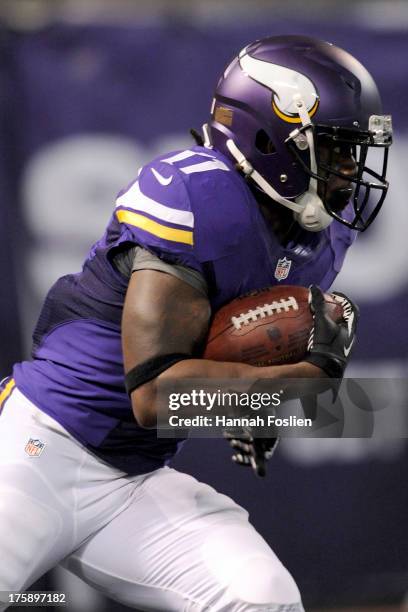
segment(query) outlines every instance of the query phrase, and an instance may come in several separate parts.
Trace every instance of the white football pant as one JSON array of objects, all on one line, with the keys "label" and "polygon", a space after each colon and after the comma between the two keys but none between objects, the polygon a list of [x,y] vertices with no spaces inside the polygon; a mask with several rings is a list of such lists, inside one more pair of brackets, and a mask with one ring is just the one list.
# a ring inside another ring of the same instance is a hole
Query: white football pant
[{"label": "white football pant", "polygon": [[[7,609],[7,591],[24,591],[43,574],[60,563],[109,597],[141,611],[184,612],[299,612],[303,610],[298,589],[292,577],[263,539],[249,523],[247,513],[230,499],[190,476],[169,468],[160,469],[146,475],[130,477],[103,462],[89,452],[54,420],[38,409],[15,388],[5,403],[0,418],[0,589],[5,604],[0,603],[0,610]],[[31,438],[44,444],[40,453],[32,457],[33,447],[26,446]]]}]

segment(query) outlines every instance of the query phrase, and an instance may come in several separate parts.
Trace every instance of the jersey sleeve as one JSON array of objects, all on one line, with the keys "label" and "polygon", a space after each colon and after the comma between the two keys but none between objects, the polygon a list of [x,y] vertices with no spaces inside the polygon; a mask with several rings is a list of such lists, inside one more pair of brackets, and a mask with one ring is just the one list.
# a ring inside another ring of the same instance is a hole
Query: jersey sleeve
[{"label": "jersey sleeve", "polygon": [[120,194],[116,202],[115,219],[121,225],[122,239],[138,244],[168,262],[192,268],[205,275],[204,268],[210,262],[231,255],[245,236],[251,233],[251,212],[242,179],[218,152],[200,147],[193,147],[152,161],[141,169],[138,179],[126,190]]},{"label": "jersey sleeve", "polygon": [[142,168],[137,179],[127,189],[122,191],[117,198],[114,216],[116,222],[120,224],[121,241],[137,244],[154,253],[162,259],[171,263],[187,266],[201,271],[201,265],[195,256],[194,241],[194,217],[189,194],[179,170],[175,167],[160,160],[155,160]]}]

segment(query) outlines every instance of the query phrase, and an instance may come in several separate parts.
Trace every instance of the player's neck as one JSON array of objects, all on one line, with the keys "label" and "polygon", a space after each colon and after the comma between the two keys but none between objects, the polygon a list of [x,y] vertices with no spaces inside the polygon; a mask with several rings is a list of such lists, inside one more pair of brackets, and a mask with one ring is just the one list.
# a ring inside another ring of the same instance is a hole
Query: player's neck
[{"label": "player's neck", "polygon": [[303,232],[298,224],[294,219],[292,211],[276,203],[272,202],[270,198],[258,193],[255,197],[260,207],[263,216],[268,226],[271,230],[280,244],[285,247],[291,241],[296,242]]}]

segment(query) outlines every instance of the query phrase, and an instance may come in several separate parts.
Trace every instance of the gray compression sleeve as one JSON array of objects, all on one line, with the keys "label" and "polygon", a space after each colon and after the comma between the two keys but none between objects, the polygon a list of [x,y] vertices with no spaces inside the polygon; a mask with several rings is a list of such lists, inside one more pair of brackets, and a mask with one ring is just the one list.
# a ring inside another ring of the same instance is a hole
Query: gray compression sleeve
[{"label": "gray compression sleeve", "polygon": [[132,272],[145,269],[151,269],[170,274],[182,280],[195,288],[206,296],[208,295],[208,286],[203,276],[197,271],[188,267],[176,264],[170,264],[162,260],[154,254],[139,246],[135,246],[114,256],[113,262],[118,271],[125,276],[129,278]]}]

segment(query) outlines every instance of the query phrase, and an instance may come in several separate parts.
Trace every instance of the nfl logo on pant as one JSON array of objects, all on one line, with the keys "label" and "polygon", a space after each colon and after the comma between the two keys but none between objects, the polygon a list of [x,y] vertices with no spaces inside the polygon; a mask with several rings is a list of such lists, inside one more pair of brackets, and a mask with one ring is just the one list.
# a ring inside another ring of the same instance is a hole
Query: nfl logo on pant
[{"label": "nfl logo on pant", "polygon": [[40,456],[44,449],[45,445],[46,444],[37,439],[30,438],[25,447],[25,452],[31,457],[36,457]]}]

